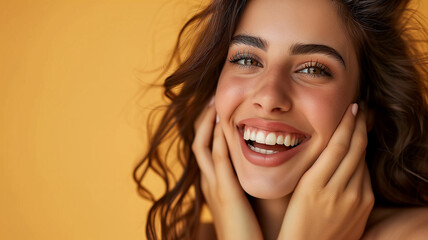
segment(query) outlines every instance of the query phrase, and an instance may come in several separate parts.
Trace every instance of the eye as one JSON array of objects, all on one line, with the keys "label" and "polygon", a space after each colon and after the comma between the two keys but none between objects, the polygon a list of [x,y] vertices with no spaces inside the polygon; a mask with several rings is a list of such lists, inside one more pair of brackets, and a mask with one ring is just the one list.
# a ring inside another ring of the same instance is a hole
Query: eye
[{"label": "eye", "polygon": [[263,67],[263,66],[255,55],[251,54],[247,52],[239,52],[235,54],[230,58],[229,57],[228,61],[233,64],[236,64],[243,67]]},{"label": "eye", "polygon": [[248,58],[244,58],[246,59],[241,59],[234,62],[235,63],[246,66],[258,66],[261,64],[259,63],[254,59]]},{"label": "eye", "polygon": [[302,73],[307,74],[314,77],[330,77],[333,75],[329,72],[331,71],[324,65],[318,62],[316,62],[310,61],[309,63],[305,63],[304,66],[297,71],[298,73]]}]

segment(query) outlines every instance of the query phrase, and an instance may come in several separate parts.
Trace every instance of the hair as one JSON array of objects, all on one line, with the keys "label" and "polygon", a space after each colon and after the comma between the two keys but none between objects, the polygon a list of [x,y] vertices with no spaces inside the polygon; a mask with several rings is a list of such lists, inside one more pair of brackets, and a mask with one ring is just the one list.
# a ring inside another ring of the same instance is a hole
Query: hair
[{"label": "hair", "polygon": [[[366,158],[370,171],[376,203],[398,206],[428,206],[428,109],[426,96],[427,90],[426,80],[428,75],[426,52],[418,46],[426,43],[426,35],[414,33],[425,33],[416,12],[407,9],[410,0],[334,0],[340,15],[357,52],[360,68],[360,99],[373,115],[373,127],[368,136],[369,140]],[[134,169],[134,178],[141,196],[154,202],[147,217],[146,234],[148,239],[194,239],[199,225],[202,206],[205,202],[200,185],[200,172],[191,148],[194,137],[193,127],[195,120],[215,93],[218,79],[227,55],[227,51],[240,17],[246,4],[246,0],[213,0],[208,6],[189,20],[180,31],[173,55],[169,62],[178,61],[178,68],[163,82],[164,92],[169,102],[149,141],[149,147],[147,153]],[[149,171],[156,173],[164,182],[166,189],[161,197],[155,198],[148,185],[143,181]],[[196,32],[193,47],[181,62],[182,50],[187,43],[183,41],[187,32]],[[177,180],[172,180],[173,163],[181,163],[182,169]],[[169,153],[172,146],[177,146],[177,152],[172,157]],[[176,144],[170,144],[166,150],[162,148],[164,142],[171,143],[171,139]]]}]

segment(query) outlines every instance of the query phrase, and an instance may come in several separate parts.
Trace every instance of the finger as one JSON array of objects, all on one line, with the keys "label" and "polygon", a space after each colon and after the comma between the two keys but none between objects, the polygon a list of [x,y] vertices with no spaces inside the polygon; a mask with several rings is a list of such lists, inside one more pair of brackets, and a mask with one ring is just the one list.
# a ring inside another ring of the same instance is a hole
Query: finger
[{"label": "finger", "polygon": [[365,164],[365,158],[363,157],[362,156],[360,160],[359,160],[355,170],[349,180],[343,185],[345,185],[343,189],[345,189],[345,191],[351,191],[362,192],[364,181],[365,172],[364,174],[366,162]]},{"label": "finger", "polygon": [[214,121],[216,115],[215,108],[213,103],[205,108],[201,114],[195,122],[195,136],[194,140],[192,144],[192,150],[195,156],[198,165],[200,169],[202,174],[206,175],[207,180],[211,182],[215,180],[215,175],[210,145],[211,145],[213,133]]},{"label": "finger", "polygon": [[365,115],[362,111],[357,115],[356,125],[351,139],[349,150],[341,162],[328,183],[330,185],[336,186],[338,188],[343,190],[347,187],[348,183],[355,173],[357,168],[361,161],[364,157],[367,144],[367,133]]},{"label": "finger", "polygon": [[201,188],[205,201],[209,208],[215,207],[216,205],[214,201],[215,201],[212,195],[212,183],[209,182],[206,175],[202,174],[201,173],[200,178]]},{"label": "finger", "polygon": [[226,140],[222,129],[220,123],[216,123],[215,130],[214,128],[213,150],[212,154],[213,158],[215,173],[218,185],[220,187],[227,192],[232,192],[230,193],[236,192],[236,189],[231,189],[239,186],[236,175],[235,174],[229,157],[229,153]]},{"label": "finger", "polygon": [[320,155],[313,165],[308,171],[314,184],[321,186],[325,186],[333,174],[348,151],[352,134],[354,130],[355,121],[355,117],[352,112],[354,107],[354,113],[359,106],[355,104],[351,104],[348,108],[343,117],[341,121],[333,134],[327,146],[324,150]]},{"label": "finger", "polygon": [[[212,102],[206,106],[197,118],[194,125],[195,135],[195,140],[201,130],[205,133],[209,132],[209,134],[212,134],[213,129],[214,125],[214,117],[216,116],[215,107],[214,103]],[[205,141],[205,145],[209,145],[210,141],[207,142]],[[203,136],[201,140],[206,140]]]},{"label": "finger", "polygon": [[[366,163],[364,159],[359,163],[357,170],[354,175],[351,179],[345,191],[352,194],[348,194],[351,198],[348,199],[355,204],[353,205],[356,206],[360,209],[361,217],[368,217],[368,213],[370,213],[374,203],[374,197],[371,184],[369,171]],[[354,216],[357,217],[359,216]]]},{"label": "finger", "polygon": [[359,207],[361,210],[362,216],[361,214],[360,219],[365,219],[366,222],[372,209],[374,205],[375,200],[372,188],[371,182],[370,175],[367,165],[364,160],[362,175],[360,182],[361,183],[356,186],[360,185],[361,187],[360,191],[361,195],[361,199]]}]

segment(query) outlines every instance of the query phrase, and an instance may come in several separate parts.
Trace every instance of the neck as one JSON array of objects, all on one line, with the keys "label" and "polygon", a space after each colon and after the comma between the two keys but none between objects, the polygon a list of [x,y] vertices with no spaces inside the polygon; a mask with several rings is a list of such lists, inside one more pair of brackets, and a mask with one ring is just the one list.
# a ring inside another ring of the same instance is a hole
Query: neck
[{"label": "neck", "polygon": [[289,195],[279,199],[262,199],[252,198],[252,203],[254,210],[259,222],[264,238],[268,240],[272,239],[276,239],[279,233],[281,226],[291,195]]}]

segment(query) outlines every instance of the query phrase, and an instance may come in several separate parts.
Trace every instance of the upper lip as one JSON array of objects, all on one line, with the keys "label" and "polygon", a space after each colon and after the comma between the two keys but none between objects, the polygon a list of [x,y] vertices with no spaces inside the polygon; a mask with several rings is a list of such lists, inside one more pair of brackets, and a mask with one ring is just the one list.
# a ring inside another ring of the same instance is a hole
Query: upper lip
[{"label": "upper lip", "polygon": [[245,119],[238,122],[238,128],[243,130],[244,126],[254,127],[262,130],[275,132],[279,132],[292,133],[301,134],[307,137],[311,136],[310,135],[291,126],[281,122],[262,119],[260,118],[247,118],[249,119]]}]

